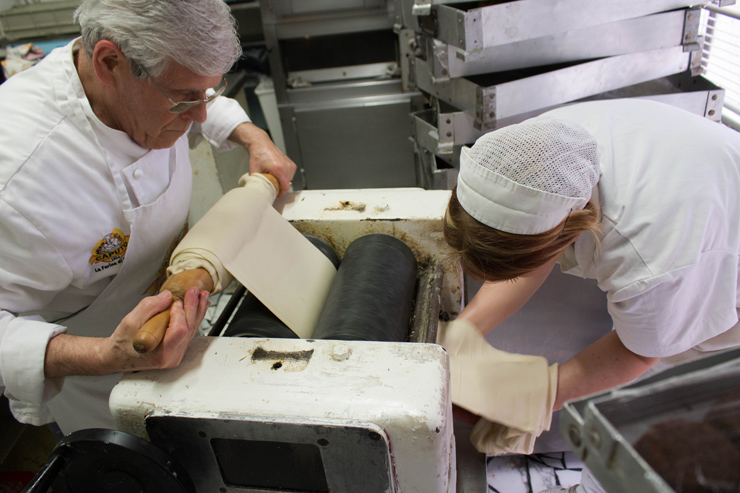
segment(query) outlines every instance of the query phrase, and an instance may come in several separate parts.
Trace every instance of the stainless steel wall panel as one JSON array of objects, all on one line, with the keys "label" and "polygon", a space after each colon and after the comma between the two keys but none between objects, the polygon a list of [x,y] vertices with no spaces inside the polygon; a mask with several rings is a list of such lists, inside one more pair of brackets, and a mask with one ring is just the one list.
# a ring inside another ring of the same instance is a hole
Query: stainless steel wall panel
[{"label": "stainless steel wall panel", "polygon": [[417,93],[404,94],[401,89],[400,81],[395,79],[376,81],[364,81],[345,83],[322,84],[298,89],[292,89],[288,91],[288,102],[293,105],[301,105],[305,107],[312,105],[318,107],[323,107],[327,105],[347,105],[346,100],[364,101],[372,103],[385,98],[390,99],[398,98],[403,99],[415,98],[420,99],[421,95]]},{"label": "stainless steel wall panel", "polygon": [[407,100],[388,103],[349,105],[306,109],[298,107],[295,112],[295,126],[300,146],[300,165],[303,169],[306,188],[314,189],[413,187],[417,184],[414,162],[413,145],[409,138],[408,115],[411,111],[411,103]]},{"label": "stainless steel wall panel", "polygon": [[299,87],[317,83],[347,80],[370,79],[374,78],[378,79],[394,77],[401,72],[396,62],[384,62],[379,63],[359,65],[300,71],[288,72],[287,84],[291,87]]},{"label": "stainless steel wall panel", "polygon": [[306,188],[313,189],[406,187],[417,186],[417,174],[409,113],[422,109],[423,97],[421,93],[402,93],[400,79],[394,80],[328,84],[288,91],[290,102],[280,105],[281,122],[284,129],[288,154],[298,164],[299,171],[294,179],[296,189]]},{"label": "stainless steel wall panel", "polygon": [[[357,32],[372,31],[384,29],[393,29],[393,18],[391,14],[384,10],[361,11],[362,16],[355,13],[337,13],[317,19],[313,17],[303,17],[289,18],[272,25],[279,39],[299,38],[306,36],[320,36],[351,32]],[[264,20],[262,24],[269,24]]]},{"label": "stainless steel wall panel", "polygon": [[332,12],[344,10],[354,10],[370,8],[384,8],[386,4],[386,0],[269,0],[270,5],[275,15],[282,16],[287,16],[305,14],[311,14],[327,12]]},{"label": "stainless steel wall panel", "polygon": [[287,154],[298,166],[293,181],[294,189],[321,189],[418,186],[409,114],[422,108],[423,94],[416,92],[403,93],[392,4],[390,0],[260,0],[262,21]]}]

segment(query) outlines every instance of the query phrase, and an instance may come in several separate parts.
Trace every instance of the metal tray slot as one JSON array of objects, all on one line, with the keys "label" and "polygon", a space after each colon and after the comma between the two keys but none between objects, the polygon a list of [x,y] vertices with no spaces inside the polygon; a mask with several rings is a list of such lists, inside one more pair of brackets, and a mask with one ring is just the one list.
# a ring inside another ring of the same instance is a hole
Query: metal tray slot
[{"label": "metal tray slot", "polygon": [[[552,65],[566,62],[593,59],[685,45],[690,49],[699,48],[696,42],[699,14],[699,9],[685,9],[575,30],[483,49],[476,51],[466,51],[424,35],[418,36],[423,40],[433,79],[438,80],[495,72],[503,72],[521,68]],[[689,23],[692,27],[691,33],[686,33]],[[697,19],[695,23],[686,21]]]},{"label": "metal tray slot", "polygon": [[404,0],[402,5],[405,26],[419,26],[418,32],[423,32],[420,26],[425,24],[427,33],[438,39],[467,51],[477,50],[609,23],[692,6],[693,2],[685,0],[604,0],[597,2],[589,0],[564,0],[558,1],[542,0],[484,3],[482,7],[477,3],[433,4],[429,10],[430,18],[420,24],[413,14],[413,0]]},{"label": "metal tray slot", "polygon": [[542,68],[517,72],[525,77],[514,80],[509,79],[513,74],[501,74],[482,77],[458,78],[442,83],[434,83],[427,62],[417,57],[415,63],[416,84],[420,89],[475,116],[475,128],[486,131],[498,128],[501,120],[570,102],[605,92],[682,72],[690,68],[692,60],[689,53],[678,47],[610,57],[581,63],[561,65],[550,71]]},{"label": "metal tray slot", "polygon": [[[461,146],[471,145],[485,132],[475,128],[473,116],[443,101],[436,100],[432,108],[411,114],[413,134],[424,183],[429,188],[451,188],[455,183]],[[686,72],[665,77],[599,94],[577,101],[522,114],[498,121],[497,125],[504,126],[517,123],[552,109],[583,101],[626,98],[644,98],[662,102],[685,110],[714,121],[719,121],[724,97],[724,90],[701,76],[693,76],[687,70]],[[440,162],[451,167],[440,166]]]}]

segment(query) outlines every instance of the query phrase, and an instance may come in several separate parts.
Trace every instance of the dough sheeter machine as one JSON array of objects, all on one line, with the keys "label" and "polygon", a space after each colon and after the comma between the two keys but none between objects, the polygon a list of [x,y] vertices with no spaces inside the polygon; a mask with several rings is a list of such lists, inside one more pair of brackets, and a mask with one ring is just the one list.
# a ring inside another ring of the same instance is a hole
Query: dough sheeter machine
[{"label": "dough sheeter machine", "polygon": [[126,374],[111,393],[110,405],[118,430],[149,440],[170,455],[189,474],[197,492],[287,491],[336,492],[424,492],[486,491],[485,457],[472,449],[465,426],[453,421],[449,393],[448,361],[444,349],[434,343],[440,317],[457,315],[463,304],[463,278],[458,264],[449,260],[450,251],[442,236],[442,220],[450,192],[415,189],[304,191],[287,195],[277,200],[274,207],[302,233],[323,239],[342,257],[353,240],[371,234],[389,235],[402,240],[415,256],[418,274],[407,342],[231,337],[197,337],[177,369]]}]

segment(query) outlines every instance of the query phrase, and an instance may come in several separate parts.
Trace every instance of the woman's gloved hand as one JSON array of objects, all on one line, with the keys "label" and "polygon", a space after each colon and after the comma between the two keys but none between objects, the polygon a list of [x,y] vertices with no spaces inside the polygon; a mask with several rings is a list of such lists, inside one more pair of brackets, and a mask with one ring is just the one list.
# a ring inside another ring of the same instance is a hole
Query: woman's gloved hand
[{"label": "woman's gloved hand", "polygon": [[550,428],[557,387],[558,364],[548,366],[547,360],[543,357],[510,353],[493,348],[470,322],[463,321],[440,323],[438,343],[445,347],[449,356],[452,399],[453,404],[482,417],[475,425],[471,433],[471,442],[481,452],[492,454],[515,453],[529,454],[533,452],[535,438]]}]

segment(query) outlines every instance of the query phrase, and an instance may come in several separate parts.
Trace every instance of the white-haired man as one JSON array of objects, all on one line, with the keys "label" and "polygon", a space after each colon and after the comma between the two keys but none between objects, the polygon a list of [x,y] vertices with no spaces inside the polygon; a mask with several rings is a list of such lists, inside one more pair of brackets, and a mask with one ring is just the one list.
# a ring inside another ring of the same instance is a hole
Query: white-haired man
[{"label": "white-haired man", "polygon": [[[220,149],[242,144],[250,154],[250,172],[269,172],[279,179],[282,194],[288,190],[296,167],[247,116],[235,101],[219,96],[225,86],[223,76],[242,53],[228,6],[221,0],[84,0],[75,15],[83,36],[52,52],[41,63],[0,85],[0,293],[0,381],[17,420],[37,425],[56,421],[65,435],[81,428],[114,427],[107,405],[108,394],[123,371],[174,367],[179,363],[207,309],[208,292],[192,288],[181,302],[173,303],[171,324],[161,345],[148,355],[134,352],[131,341],[139,326],[172,301],[168,291],[155,297],[170,251],[183,235],[189,209],[192,175],[188,155],[188,134],[199,134]],[[109,248],[113,237],[117,248]]]}]

